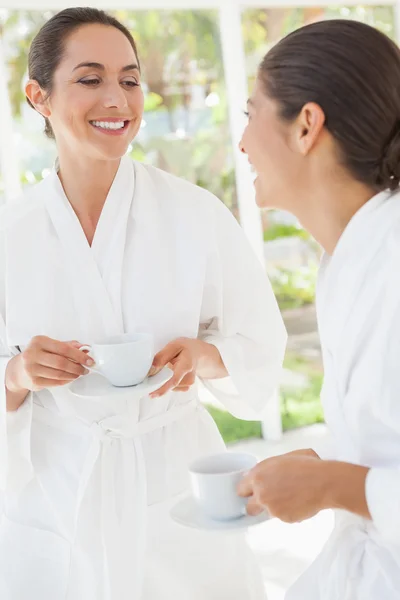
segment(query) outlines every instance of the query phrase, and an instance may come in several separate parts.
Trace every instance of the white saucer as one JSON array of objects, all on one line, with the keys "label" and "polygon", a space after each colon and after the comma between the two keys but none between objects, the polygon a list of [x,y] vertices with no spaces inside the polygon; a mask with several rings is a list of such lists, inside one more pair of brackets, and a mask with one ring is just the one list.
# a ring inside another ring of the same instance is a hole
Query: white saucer
[{"label": "white saucer", "polygon": [[72,394],[81,398],[89,398],[111,396],[124,396],[129,395],[132,399],[135,398],[139,399],[151,393],[159,388],[172,377],[173,371],[165,366],[161,371],[152,377],[148,377],[142,382],[134,386],[122,387],[117,387],[110,384],[106,378],[97,373],[91,373],[77,379],[68,386]]},{"label": "white saucer", "polygon": [[227,531],[242,530],[265,522],[271,517],[265,512],[257,516],[246,515],[237,519],[222,521],[214,520],[206,516],[198,506],[193,496],[189,495],[177,502],[172,508],[170,514],[173,520],[181,525],[199,530],[216,531]]}]

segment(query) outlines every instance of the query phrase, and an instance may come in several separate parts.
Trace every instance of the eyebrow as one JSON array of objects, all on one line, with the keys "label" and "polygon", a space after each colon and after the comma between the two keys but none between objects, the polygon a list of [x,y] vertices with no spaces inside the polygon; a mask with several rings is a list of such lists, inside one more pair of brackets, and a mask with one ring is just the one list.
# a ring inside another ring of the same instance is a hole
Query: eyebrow
[{"label": "eyebrow", "polygon": [[[94,68],[103,71],[105,70],[105,66],[99,63],[95,62],[81,62],[72,70],[75,71],[81,68]],[[136,63],[132,63],[123,67],[120,71],[125,72],[133,70],[138,70],[139,72],[139,68]]]}]

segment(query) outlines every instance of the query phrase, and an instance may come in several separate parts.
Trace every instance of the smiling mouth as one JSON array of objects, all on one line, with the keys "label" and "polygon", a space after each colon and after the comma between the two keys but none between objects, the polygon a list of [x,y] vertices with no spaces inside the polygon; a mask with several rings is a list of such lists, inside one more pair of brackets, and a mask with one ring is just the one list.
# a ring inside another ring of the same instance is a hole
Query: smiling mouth
[{"label": "smiling mouth", "polygon": [[92,120],[88,122],[97,129],[105,131],[122,131],[126,129],[129,125],[130,121],[128,120],[109,121],[107,120],[104,121],[100,120]]},{"label": "smiling mouth", "polygon": [[251,172],[253,181],[254,183],[258,177],[258,173],[252,164],[251,166],[250,164],[251,170],[250,168]]}]

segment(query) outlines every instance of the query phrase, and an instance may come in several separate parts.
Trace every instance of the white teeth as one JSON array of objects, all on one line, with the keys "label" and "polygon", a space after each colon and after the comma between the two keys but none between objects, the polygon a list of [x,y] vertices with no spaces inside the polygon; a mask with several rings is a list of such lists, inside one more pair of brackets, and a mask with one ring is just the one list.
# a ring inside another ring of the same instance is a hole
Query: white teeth
[{"label": "white teeth", "polygon": [[91,121],[92,125],[99,128],[106,129],[118,130],[123,128],[125,124],[125,122],[124,121],[114,122],[104,121],[106,122],[100,121]]},{"label": "white teeth", "polygon": [[250,165],[250,168],[252,176],[253,181],[255,181],[255,180],[258,176],[258,174],[256,170],[253,165]]}]

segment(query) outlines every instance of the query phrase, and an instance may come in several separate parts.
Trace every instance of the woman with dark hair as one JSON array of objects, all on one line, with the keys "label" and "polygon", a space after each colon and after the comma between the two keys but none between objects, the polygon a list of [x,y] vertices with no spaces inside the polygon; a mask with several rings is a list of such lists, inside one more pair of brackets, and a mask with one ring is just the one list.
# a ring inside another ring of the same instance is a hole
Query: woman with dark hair
[{"label": "woman with dark hair", "polygon": [[[2,600],[201,600],[255,600],[263,597],[263,585],[242,536],[225,537],[183,529],[169,518],[170,507],[188,487],[188,462],[201,455],[219,452],[224,448],[219,432],[197,397],[199,378],[239,418],[259,418],[279,380],[286,335],[271,287],[236,221],[225,206],[206,191],[152,167],[131,161],[125,154],[141,125],[143,100],[139,59],[131,34],[122,24],[98,9],[78,8],[62,11],[47,22],[31,44],[26,92],[29,102],[46,120],[46,133],[55,138],[58,154],[57,166],[45,180],[28,191],[21,200],[5,208],[0,217],[0,369],[5,385],[0,391],[0,483],[4,493],[4,511],[0,526],[0,596]],[[81,347],[138,331],[153,335],[156,352],[152,372],[164,377],[149,393],[111,388],[105,396],[88,378],[79,379],[94,363]],[[167,363],[174,373],[165,378]]]},{"label": "woman with dark hair", "polygon": [[317,310],[325,373],[322,397],[326,419],[335,440],[332,455],[321,457],[312,450],[299,451],[261,462],[239,486],[242,496],[251,496],[247,510],[253,515],[264,509],[287,522],[298,522],[324,509],[337,509],[335,530],[317,560],[286,596],[294,600],[394,600],[400,597],[400,197],[400,50],[389,38],[369,26],[351,21],[336,20],[311,24],[287,36],[268,53],[261,64],[255,89],[249,103],[249,122],[240,144],[257,172],[256,187],[258,205],[291,211],[324,248],[317,292]]}]

